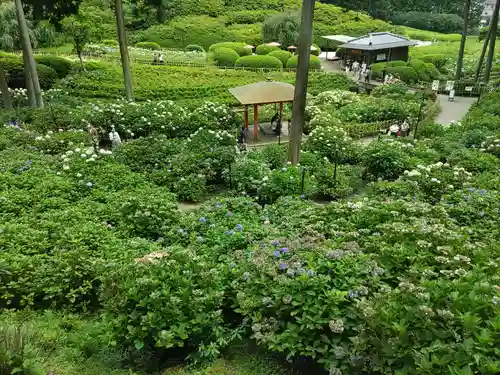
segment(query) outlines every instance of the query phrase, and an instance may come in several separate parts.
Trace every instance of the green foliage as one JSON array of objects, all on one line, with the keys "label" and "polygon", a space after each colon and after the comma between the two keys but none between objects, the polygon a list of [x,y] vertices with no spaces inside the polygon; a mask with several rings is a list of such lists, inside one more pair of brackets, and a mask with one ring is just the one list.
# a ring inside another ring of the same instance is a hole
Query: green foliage
[{"label": "green foliage", "polygon": [[[321,63],[320,59],[316,56],[314,55],[310,55],[309,70],[321,70]],[[289,59],[287,63],[286,68],[291,69],[296,69],[298,65],[298,55],[294,55]]]},{"label": "green foliage", "polygon": [[269,56],[272,56],[278,58],[282,63],[284,67],[287,65],[287,61],[291,58],[292,54],[290,52],[282,50],[276,50],[269,53]]},{"label": "green foliage", "polygon": [[390,17],[391,22],[397,25],[403,25],[417,29],[428,30],[443,33],[460,33],[463,27],[463,19],[459,16],[455,14],[448,14],[428,12],[399,12]]},{"label": "green foliage", "polygon": [[319,56],[320,56],[321,52],[321,51],[320,47],[316,44],[314,44],[311,46],[315,48],[313,49],[312,47],[310,52],[312,55]]},{"label": "green foliage", "polygon": [[408,92],[408,88],[406,85],[402,84],[389,84],[385,85],[381,85],[376,87],[372,90],[371,95],[377,97],[385,97],[396,98],[406,96],[404,95]]},{"label": "green foliage", "polygon": [[282,69],[283,65],[279,59],[275,57],[266,55],[264,56],[255,55],[253,56],[247,56],[239,58],[236,62],[236,67],[240,67],[258,69],[262,68],[267,69]]},{"label": "green foliage", "polygon": [[134,45],[138,48],[146,49],[150,50],[157,51],[161,50],[161,46],[157,43],[153,42],[139,42]]},{"label": "green foliage", "polygon": [[[14,58],[6,58],[0,56],[0,63],[8,74],[8,86],[14,89],[17,88],[25,88],[24,70],[24,66],[20,57]],[[36,66],[38,73],[39,77],[40,85],[42,89],[48,89],[52,87],[55,83],[58,77],[56,71],[50,67],[37,63]]]},{"label": "green foliage", "polygon": [[419,56],[419,59],[425,62],[433,64],[437,69],[439,69],[443,68],[446,63],[447,63],[448,59],[445,55],[435,54],[430,54],[432,55],[427,55]]},{"label": "green foliage", "polygon": [[393,74],[393,75],[401,80],[406,83],[414,83],[418,81],[419,80],[419,76],[416,71],[412,67],[406,66],[398,66],[396,67],[391,67],[387,68],[387,72]]},{"label": "green foliage", "polygon": [[236,62],[239,58],[238,53],[233,50],[229,48],[220,47],[213,50],[211,54],[211,58],[215,61],[216,65],[222,67],[234,67]]},{"label": "green foliage", "polygon": [[280,50],[280,48],[276,46],[271,46],[266,43],[267,44],[261,44],[256,47],[256,54],[259,55],[267,55],[274,51]]},{"label": "green foliage", "polygon": [[409,170],[413,166],[413,162],[409,156],[403,150],[400,143],[389,139],[387,140],[381,140],[376,142],[372,142],[364,152],[362,159],[362,163],[365,168],[364,173],[364,177],[371,180],[375,180],[379,179],[386,180],[393,180],[402,175],[405,170]]},{"label": "green foliage", "polygon": [[227,14],[226,25],[238,24],[242,24],[247,25],[263,22],[269,15],[273,11],[266,10],[262,10],[252,10],[234,11]]},{"label": "green foliage", "polygon": [[198,45],[192,44],[188,45],[186,47],[187,52],[188,51],[199,52],[203,53],[205,52],[204,48]]},{"label": "green foliage", "polygon": [[[299,30],[300,22],[298,13],[294,12],[289,12],[285,13],[282,13],[270,16],[264,22],[262,26],[262,38],[264,42],[278,42],[285,48],[292,45],[296,45],[298,41]],[[257,54],[267,54],[257,48]]]},{"label": "green foliage", "polygon": [[73,66],[71,61],[65,58],[56,56],[45,55],[36,55],[35,59],[37,63],[47,66],[53,69],[57,74],[59,78],[63,78],[67,76],[70,72]]},{"label": "green foliage", "polygon": [[211,52],[217,50],[215,49],[224,48],[228,48],[234,50],[238,55],[239,56],[247,56],[252,54],[252,53],[251,49],[244,47],[248,44],[245,43],[237,42],[224,42],[220,43],[217,43],[210,46],[209,51]]}]

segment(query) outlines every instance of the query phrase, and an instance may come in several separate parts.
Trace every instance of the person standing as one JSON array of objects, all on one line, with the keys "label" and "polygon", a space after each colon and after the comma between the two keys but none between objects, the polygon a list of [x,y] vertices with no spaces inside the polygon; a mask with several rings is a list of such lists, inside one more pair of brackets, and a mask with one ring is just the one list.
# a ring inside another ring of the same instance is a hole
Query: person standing
[{"label": "person standing", "polygon": [[164,64],[164,60],[163,55],[161,52],[158,57],[158,61],[160,65],[163,65]]},{"label": "person standing", "polygon": [[371,79],[371,76],[372,72],[370,67],[368,67],[365,73],[365,82],[370,83]]},{"label": "person standing", "polygon": [[382,76],[384,84],[386,83],[387,69],[385,66],[382,71]]},{"label": "person standing", "polygon": [[360,66],[360,63],[356,60],[353,64],[353,71],[355,75],[358,71]]},{"label": "person standing", "polygon": [[153,65],[157,65],[158,59],[158,55],[157,57],[156,51],[153,55]]}]

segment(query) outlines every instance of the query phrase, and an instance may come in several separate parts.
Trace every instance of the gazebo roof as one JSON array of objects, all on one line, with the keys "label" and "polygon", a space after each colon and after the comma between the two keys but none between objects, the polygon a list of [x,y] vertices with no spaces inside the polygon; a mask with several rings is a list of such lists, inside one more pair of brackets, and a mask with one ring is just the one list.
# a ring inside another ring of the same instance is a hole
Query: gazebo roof
[{"label": "gazebo roof", "polygon": [[354,39],[338,47],[348,49],[368,50],[369,51],[385,49],[402,47],[411,46],[417,45],[417,43],[405,37],[387,32],[379,32],[375,33],[371,33],[367,35]]},{"label": "gazebo roof", "polygon": [[331,35],[327,36],[322,36],[323,40],[324,39],[330,40],[342,43],[347,43],[356,38],[354,37],[343,35]]},{"label": "gazebo roof", "polygon": [[268,104],[284,102],[293,102],[295,87],[291,84],[280,82],[270,81],[268,82],[260,82],[243,86],[233,88],[229,89],[232,95],[243,105],[264,104]]}]

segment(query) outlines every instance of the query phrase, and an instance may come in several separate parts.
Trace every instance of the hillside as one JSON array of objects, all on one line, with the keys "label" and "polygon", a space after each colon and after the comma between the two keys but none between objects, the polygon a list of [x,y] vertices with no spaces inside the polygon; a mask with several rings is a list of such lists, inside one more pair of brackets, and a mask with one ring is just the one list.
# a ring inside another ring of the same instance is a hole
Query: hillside
[{"label": "hillside", "polygon": [[[277,8],[262,7],[257,11],[254,2],[250,2],[247,9],[242,9],[244,4],[237,4],[222,11],[206,10],[208,8],[201,8],[194,14],[179,16],[164,24],[156,24],[146,30],[133,32],[130,39],[132,43],[147,41],[155,42],[166,48],[175,48],[184,47],[190,44],[196,44],[207,48],[212,44],[224,41],[241,41],[254,45],[262,43],[261,30],[262,23],[267,16],[281,12]],[[340,8],[332,5],[317,3],[315,11],[313,30],[314,42],[322,47],[326,47],[321,36],[326,35],[341,34],[357,36],[376,31],[392,31],[415,39],[428,40],[436,39],[443,40],[458,40],[460,35],[452,34],[446,35],[413,29],[401,26],[396,26],[381,20],[375,19],[365,14]],[[293,12],[299,10],[299,2],[287,1],[281,10]]]}]

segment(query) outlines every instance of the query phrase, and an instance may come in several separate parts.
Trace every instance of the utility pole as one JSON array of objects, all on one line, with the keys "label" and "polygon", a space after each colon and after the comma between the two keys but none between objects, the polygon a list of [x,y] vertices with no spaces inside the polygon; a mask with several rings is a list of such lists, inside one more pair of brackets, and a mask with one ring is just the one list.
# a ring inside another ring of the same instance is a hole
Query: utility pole
[{"label": "utility pole", "polygon": [[302,0],[302,11],[298,50],[298,64],[296,74],[296,78],[293,107],[290,139],[289,148],[289,160],[293,165],[297,164],[299,160],[303,127],[304,123],[309,69],[310,57],[310,48],[312,44],[312,27],[314,12],[315,0]]},{"label": "utility pole", "polygon": [[464,7],[464,24],[459,52],[457,63],[456,80],[459,81],[462,76],[463,60],[468,29],[469,17],[471,2],[471,0],[465,0]]},{"label": "utility pole", "polygon": [[[28,63],[28,68],[31,79],[33,85],[37,106],[42,109],[44,106],[41,89],[39,81],[39,78],[33,54],[29,33],[21,0],[15,0],[17,18],[20,35],[20,40],[23,51],[23,56],[26,55],[25,59],[24,61]],[[30,87],[29,80],[26,84],[28,88]]]},{"label": "utility pole", "polygon": [[484,81],[486,84],[490,82],[489,81],[490,76],[495,52],[495,47],[498,27],[500,4],[500,0],[497,0],[495,4],[490,27],[490,33],[489,48],[484,77]]},{"label": "utility pole", "polygon": [[130,65],[130,61],[128,51],[127,41],[125,29],[124,14],[122,0],[115,0],[115,11],[117,27],[117,32],[120,50],[121,59],[124,78],[125,89],[126,97],[128,101],[133,101],[133,92],[131,70]]},{"label": "utility pole", "polygon": [[491,35],[491,21],[490,19],[490,24],[485,38],[481,54],[476,67],[475,77],[475,81],[477,82],[482,69],[482,67],[489,42]]}]

